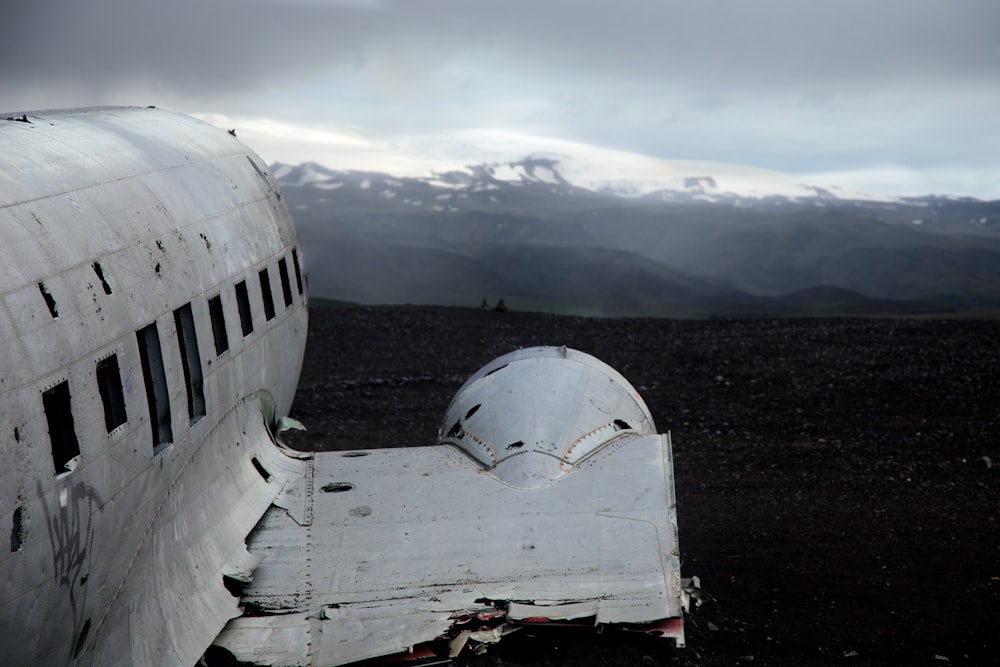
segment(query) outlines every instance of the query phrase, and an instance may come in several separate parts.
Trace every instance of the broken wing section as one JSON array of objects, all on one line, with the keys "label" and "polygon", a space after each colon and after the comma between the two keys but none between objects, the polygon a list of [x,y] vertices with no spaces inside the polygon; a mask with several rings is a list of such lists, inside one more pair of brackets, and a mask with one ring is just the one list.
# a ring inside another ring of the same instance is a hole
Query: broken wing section
[{"label": "broken wing section", "polygon": [[[505,623],[575,621],[591,624],[645,624],[680,618],[682,596],[672,490],[669,436],[656,435],[621,439],[556,484],[530,491],[511,487],[484,473],[474,462],[451,446],[316,454],[311,526],[300,526],[283,511],[271,509],[247,542],[251,553],[263,559],[242,598],[244,616],[231,621],[216,641],[240,660],[263,665],[336,665],[409,650],[417,644],[448,636],[474,616],[488,614]],[[681,645],[684,632],[678,621],[670,634]]]},{"label": "broken wing section", "polygon": [[[262,561],[242,596],[243,616],[232,620],[215,641],[241,661],[264,665],[337,665],[405,651],[439,639],[452,654],[469,641],[490,642],[522,624],[561,622],[596,626],[615,625],[668,637],[683,646],[681,585],[670,437],[656,434],[644,404],[624,379],[590,356],[560,348],[540,348],[499,359],[471,379],[448,408],[440,445],[423,448],[316,453],[311,485],[311,523],[303,525],[273,507],[248,539],[248,550]],[[512,439],[523,444],[503,453],[494,444]],[[481,453],[492,449],[498,456],[486,459]]]}]

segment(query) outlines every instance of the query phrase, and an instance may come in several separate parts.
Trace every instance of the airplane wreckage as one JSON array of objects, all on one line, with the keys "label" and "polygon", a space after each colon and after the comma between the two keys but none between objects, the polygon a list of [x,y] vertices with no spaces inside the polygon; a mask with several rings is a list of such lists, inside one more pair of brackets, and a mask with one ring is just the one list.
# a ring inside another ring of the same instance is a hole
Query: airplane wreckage
[{"label": "airplane wreckage", "polygon": [[436,446],[303,454],[281,444],[303,361],[308,307],[302,256],[288,209],[266,164],[232,134],[187,117],[151,108],[97,108],[21,114],[0,121],[0,429],[0,515],[10,546],[0,550],[0,653],[10,665],[196,665],[212,646],[245,663],[264,665],[338,665],[388,655],[448,657],[536,623],[631,629],[685,643],[682,615],[694,590],[680,575],[670,438],[657,433],[644,401],[619,373],[591,356],[571,349],[548,347],[519,350],[489,363],[466,382],[447,409]]}]

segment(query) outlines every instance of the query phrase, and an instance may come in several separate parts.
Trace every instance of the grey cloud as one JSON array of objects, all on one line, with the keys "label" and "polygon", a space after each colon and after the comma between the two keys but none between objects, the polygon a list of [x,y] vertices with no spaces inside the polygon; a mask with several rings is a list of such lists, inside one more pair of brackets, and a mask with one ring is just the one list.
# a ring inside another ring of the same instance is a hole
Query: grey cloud
[{"label": "grey cloud", "polygon": [[955,158],[983,163],[1000,109],[1000,7],[994,0],[842,0],[823,2],[796,0],[543,0],[176,0],[170,3],[129,0],[22,1],[6,8],[0,28],[0,110],[110,103],[157,104],[183,110],[282,116],[296,121],[333,120],[388,133],[469,127],[500,126],[666,156],[741,161],[777,168],[839,168],[853,161],[927,163]]},{"label": "grey cloud", "polygon": [[359,50],[373,12],[358,7],[324,6],[297,3],[235,2],[180,0],[173,2],[134,2],[130,0],[66,0],[54,3],[17,2],[5,15],[0,34],[0,62],[4,63],[0,79],[5,97],[19,87],[45,87],[56,93],[63,86],[106,94],[120,88],[148,85],[190,95],[236,91],[265,87],[279,76],[293,76],[298,68],[306,72],[329,63],[348,63]]},{"label": "grey cloud", "polygon": [[179,1],[168,3],[121,0],[66,0],[54,3],[19,2],[5,12],[0,49],[4,84],[85,82],[104,89],[150,77],[170,89],[198,93],[268,85],[270,78],[336,67],[365,71],[376,78],[371,85],[394,85],[393,80],[431,78],[444,61],[471,59],[509,67],[521,76],[599,81],[607,78],[655,85],[669,82],[718,94],[718,88],[800,87],[809,91],[861,86],[908,78],[918,81],[973,79],[996,82],[1000,79],[1000,6],[991,1],[855,0],[821,3],[783,0],[671,2],[660,0],[634,0],[624,3],[572,0],[483,2],[436,0],[372,3]]}]

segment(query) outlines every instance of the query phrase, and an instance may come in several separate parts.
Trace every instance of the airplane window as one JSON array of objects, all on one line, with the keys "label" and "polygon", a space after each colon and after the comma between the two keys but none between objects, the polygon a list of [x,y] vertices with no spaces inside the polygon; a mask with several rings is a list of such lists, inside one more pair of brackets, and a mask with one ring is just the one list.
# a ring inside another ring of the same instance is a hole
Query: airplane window
[{"label": "airplane window", "polygon": [[48,425],[55,474],[60,474],[72,470],[74,466],[74,459],[80,455],[79,443],[75,432],[68,381],[63,381],[54,387],[43,392],[43,405]]},{"label": "airplane window", "polygon": [[235,290],[243,335],[245,337],[251,334],[254,330],[247,285],[245,281],[241,281],[235,284]]},{"label": "airplane window", "polygon": [[260,283],[265,311],[265,315],[267,322],[275,318],[275,311],[268,273],[266,267],[259,272]]},{"label": "airplane window", "polygon": [[221,301],[221,295],[217,295],[208,299],[216,352],[220,355],[229,349],[228,337],[227,335],[223,308]]},{"label": "airplane window", "polygon": [[149,409],[154,449],[154,456],[172,442],[171,416],[168,391],[157,327],[155,322],[136,332],[144,381]]},{"label": "airplane window", "polygon": [[289,277],[287,269],[287,263],[285,258],[281,258],[278,263],[280,280],[281,284],[285,307],[289,307],[292,303],[293,298],[291,290]]},{"label": "airplane window", "polygon": [[300,266],[296,249],[292,249],[293,266],[296,279],[297,289],[299,295],[303,295],[303,287]]},{"label": "airplane window", "polygon": [[108,434],[127,421],[126,407],[122,387],[119,365],[117,355],[113,355],[96,363],[96,375],[99,389],[103,404],[106,429]]},{"label": "airplane window", "polygon": [[204,395],[203,378],[199,349],[191,305],[186,304],[174,311],[175,322],[188,398],[188,408],[190,423],[193,424],[206,414],[206,404]]}]

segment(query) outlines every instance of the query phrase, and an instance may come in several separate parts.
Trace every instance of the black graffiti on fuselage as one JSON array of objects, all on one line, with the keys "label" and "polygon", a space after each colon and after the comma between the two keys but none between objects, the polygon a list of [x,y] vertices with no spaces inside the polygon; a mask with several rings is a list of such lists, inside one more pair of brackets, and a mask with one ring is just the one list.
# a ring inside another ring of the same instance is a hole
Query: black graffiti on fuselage
[{"label": "black graffiti on fuselage", "polygon": [[49,508],[40,482],[36,485],[41,498],[52,552],[53,578],[60,586],[68,588],[68,597],[73,617],[73,638],[78,635],[82,627],[83,607],[82,600],[77,599],[76,590],[77,586],[83,587],[87,580],[86,562],[93,542],[94,530],[91,519],[94,504],[100,510],[103,505],[95,492],[82,481],[67,485],[60,488],[57,482],[57,499],[55,508]]}]

